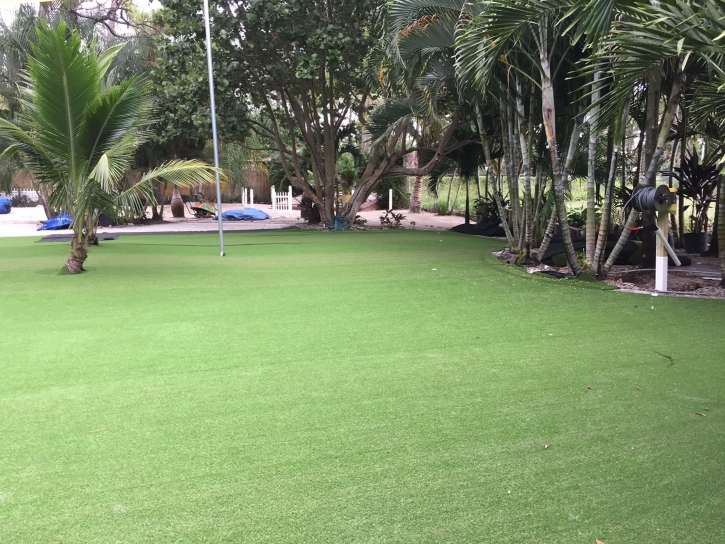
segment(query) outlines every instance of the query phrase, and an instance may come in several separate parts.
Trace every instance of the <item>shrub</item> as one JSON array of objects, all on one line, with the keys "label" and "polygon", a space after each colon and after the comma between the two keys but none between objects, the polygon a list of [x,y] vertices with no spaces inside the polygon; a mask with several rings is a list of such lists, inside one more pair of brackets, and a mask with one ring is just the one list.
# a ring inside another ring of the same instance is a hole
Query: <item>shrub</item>
[{"label": "shrub", "polygon": [[19,194],[11,197],[12,206],[17,208],[22,207],[34,207],[38,205],[38,201],[31,199],[28,195],[24,194]]},{"label": "shrub", "polygon": [[400,213],[395,213],[391,210],[387,210],[384,215],[380,215],[381,227],[393,229],[402,228],[401,221],[407,217]]}]

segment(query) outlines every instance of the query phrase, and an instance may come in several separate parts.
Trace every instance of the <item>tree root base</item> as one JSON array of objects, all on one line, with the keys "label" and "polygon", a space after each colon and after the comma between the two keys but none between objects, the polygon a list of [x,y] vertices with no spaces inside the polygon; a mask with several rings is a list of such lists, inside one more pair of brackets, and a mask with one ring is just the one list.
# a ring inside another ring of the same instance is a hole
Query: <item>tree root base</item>
[{"label": "tree root base", "polygon": [[66,261],[65,268],[70,275],[74,275],[79,274],[86,271],[83,267],[83,261],[79,259],[70,258]]}]

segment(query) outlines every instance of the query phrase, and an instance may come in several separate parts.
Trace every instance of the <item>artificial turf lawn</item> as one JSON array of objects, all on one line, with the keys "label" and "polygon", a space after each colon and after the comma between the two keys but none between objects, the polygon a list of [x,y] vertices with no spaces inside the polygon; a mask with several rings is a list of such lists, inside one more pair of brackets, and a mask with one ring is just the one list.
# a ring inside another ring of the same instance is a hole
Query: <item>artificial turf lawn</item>
[{"label": "artificial turf lawn", "polygon": [[67,255],[68,244],[41,244],[29,239],[0,239],[0,539],[1,543],[178,542],[377,542],[594,543],[708,543],[725,542],[725,302],[647,297],[603,290],[599,284],[532,277],[489,256],[501,243],[447,232],[284,232],[227,234],[227,258],[219,258],[214,235],[124,237],[91,249],[87,274],[75,277],[56,275]]}]

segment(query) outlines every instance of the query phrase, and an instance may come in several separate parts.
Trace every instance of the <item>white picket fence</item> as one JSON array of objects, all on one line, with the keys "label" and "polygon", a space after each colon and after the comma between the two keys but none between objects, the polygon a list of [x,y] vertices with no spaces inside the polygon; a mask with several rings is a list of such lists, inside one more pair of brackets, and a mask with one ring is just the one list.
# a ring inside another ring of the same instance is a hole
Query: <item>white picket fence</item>
[{"label": "white picket fence", "polygon": [[242,205],[245,207],[254,207],[254,193],[253,189],[249,188],[242,188]]},{"label": "white picket fence", "polygon": [[287,193],[283,193],[277,194],[274,186],[272,186],[271,189],[272,211],[292,211],[292,188],[290,185]]},{"label": "white picket fence", "polygon": [[18,196],[23,195],[27,196],[30,200],[35,201],[39,201],[39,196],[37,192],[33,190],[27,189],[12,189],[10,195],[0,191],[0,197],[12,198]]}]

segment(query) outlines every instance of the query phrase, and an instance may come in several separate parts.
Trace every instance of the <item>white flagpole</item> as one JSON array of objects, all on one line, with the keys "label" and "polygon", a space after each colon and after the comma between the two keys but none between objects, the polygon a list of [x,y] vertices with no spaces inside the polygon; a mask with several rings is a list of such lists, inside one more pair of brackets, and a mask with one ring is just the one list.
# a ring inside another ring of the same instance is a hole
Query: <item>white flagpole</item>
[{"label": "white flagpole", "polygon": [[[204,13],[206,36],[206,43],[208,67],[208,74],[210,93],[211,116],[213,137],[215,167],[219,169],[218,140],[216,118],[216,113],[214,87],[210,25],[209,9],[208,0],[204,0]],[[219,229],[219,233],[220,253],[222,257],[225,255],[224,246],[224,239],[222,213],[221,191],[220,186],[220,176],[217,170],[216,177],[217,214]]]}]

